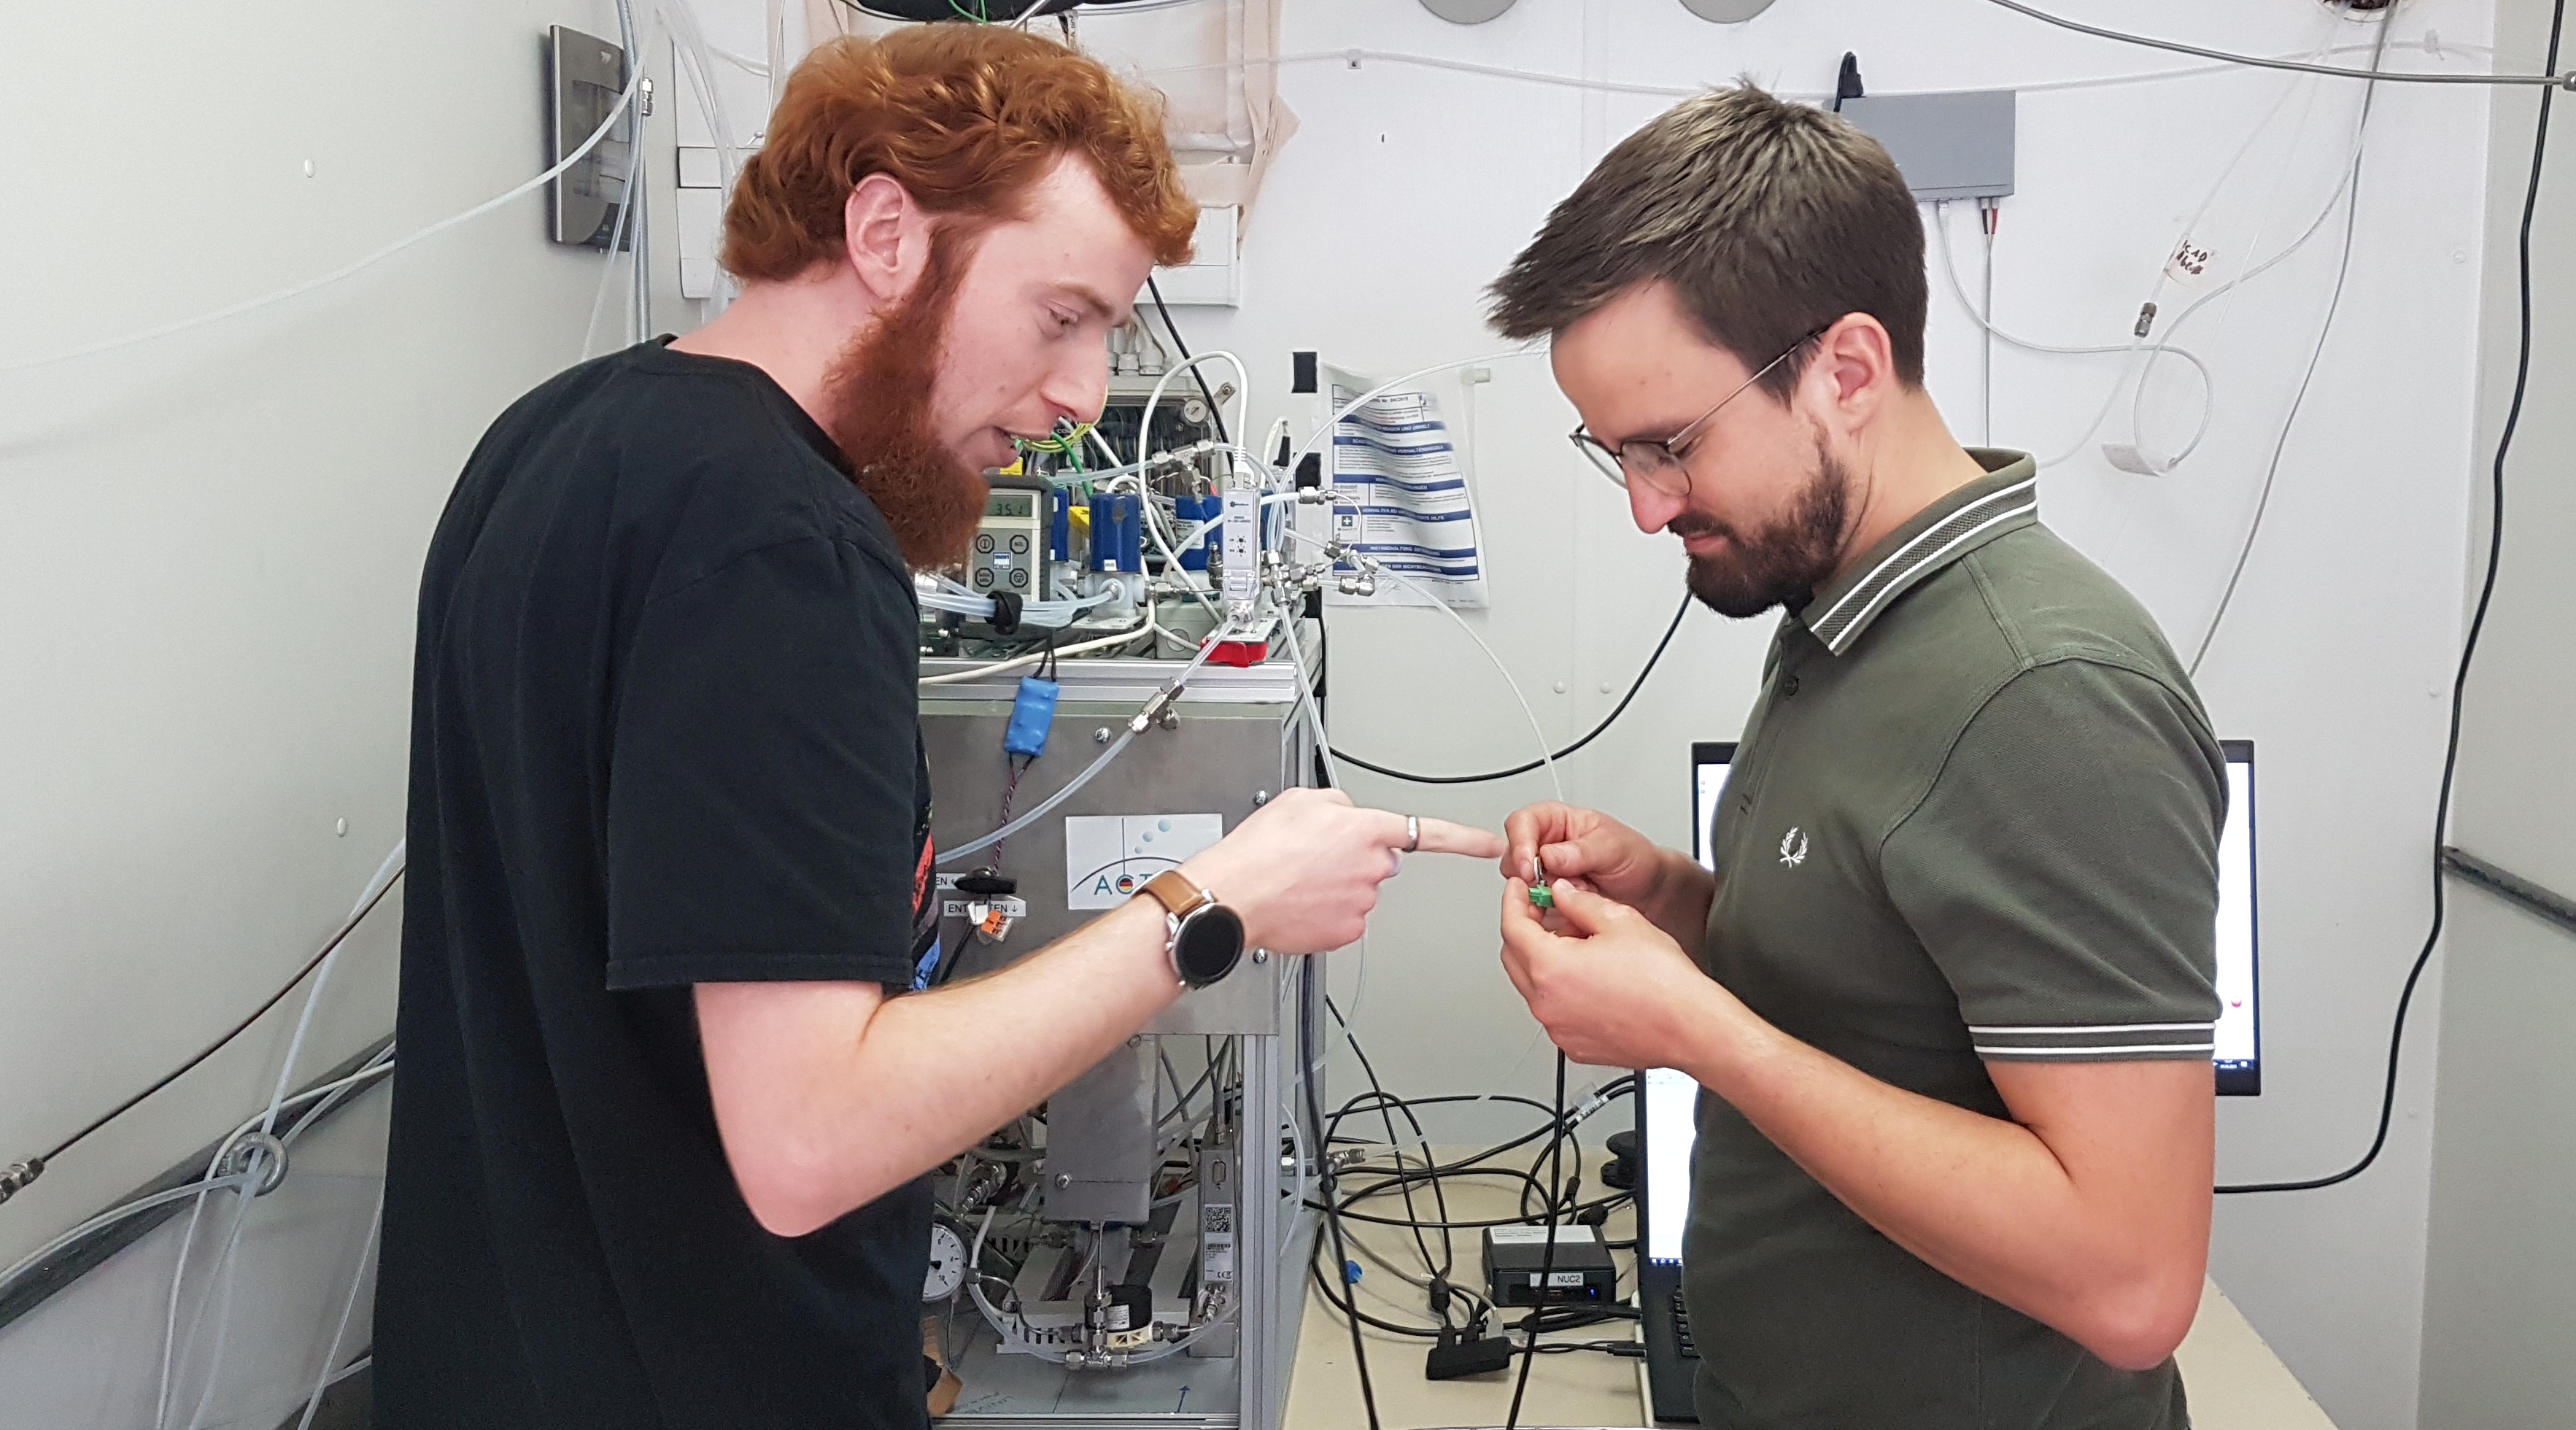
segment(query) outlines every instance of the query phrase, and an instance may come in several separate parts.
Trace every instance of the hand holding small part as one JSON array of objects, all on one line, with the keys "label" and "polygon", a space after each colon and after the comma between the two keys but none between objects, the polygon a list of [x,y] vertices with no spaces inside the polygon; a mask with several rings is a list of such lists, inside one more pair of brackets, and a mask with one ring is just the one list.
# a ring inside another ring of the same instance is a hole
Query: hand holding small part
[{"label": "hand holding small part", "polygon": [[[1577,1061],[1599,1066],[1672,1066],[1698,1006],[1713,996],[1726,996],[1673,940],[1640,913],[1572,879],[1559,878],[1539,891],[1515,876],[1508,881],[1502,908],[1502,960],[1507,974],[1557,1046]],[[1549,905],[1543,909],[1530,896],[1535,891],[1549,894]]]}]

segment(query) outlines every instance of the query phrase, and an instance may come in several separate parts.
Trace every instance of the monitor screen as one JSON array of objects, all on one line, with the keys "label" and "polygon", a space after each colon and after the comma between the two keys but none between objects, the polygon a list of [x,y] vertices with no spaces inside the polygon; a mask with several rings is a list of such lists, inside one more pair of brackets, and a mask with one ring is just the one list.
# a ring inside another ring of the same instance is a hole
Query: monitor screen
[{"label": "monitor screen", "polygon": [[[2220,1095],[2254,1095],[2260,1093],[2254,751],[2251,741],[2222,741],[2231,796],[2219,846],[2219,898],[2216,937],[2216,980],[2222,1011],[2215,1031],[2213,1059]],[[1698,862],[1714,871],[1714,856],[1709,839],[1736,747],[1733,742],[1699,742],[1692,745],[1693,853]]]},{"label": "monitor screen", "polygon": [[2216,984],[2222,1002],[2213,1045],[2219,1092],[2223,1095],[2254,1095],[2260,1092],[2258,993],[2258,906],[2256,868],[2254,748],[2251,741],[2222,741],[2229,784],[2229,806],[2219,845],[2219,898],[2216,937]]},{"label": "monitor screen", "polygon": [[1695,1108],[1698,1085],[1687,1075],[1672,1069],[1648,1069],[1643,1075],[1640,1110],[1645,1175],[1641,1204],[1645,1219],[1642,1247],[1648,1259],[1679,1262],[1690,1193],[1690,1155],[1695,1139]]}]

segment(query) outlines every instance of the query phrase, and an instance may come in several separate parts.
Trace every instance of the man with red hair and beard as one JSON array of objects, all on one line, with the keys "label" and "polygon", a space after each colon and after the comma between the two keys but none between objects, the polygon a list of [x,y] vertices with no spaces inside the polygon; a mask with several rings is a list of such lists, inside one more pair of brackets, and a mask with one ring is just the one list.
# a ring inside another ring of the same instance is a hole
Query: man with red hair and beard
[{"label": "man with red hair and beard", "polygon": [[[373,1352],[375,1423],[404,1429],[921,1427],[926,1417],[918,1312],[930,1226],[926,1173],[1103,1057],[1183,991],[1167,909],[1143,897],[989,978],[909,992],[929,928],[929,790],[917,724],[917,613],[908,572],[957,560],[1015,440],[1096,416],[1106,388],[1106,333],[1157,263],[1183,260],[1193,223],[1151,102],[1065,47],[1007,28],[941,24],[823,45],[798,68],[730,203],[723,256],[743,295],[704,329],[572,368],[513,405],[474,452],[430,545],[419,612],[399,1042]],[[1241,941],[1293,955],[1351,942],[1410,835],[1402,817],[1292,790],[1179,871],[1241,920]],[[1494,836],[1423,819],[1418,847],[1495,857]]]}]

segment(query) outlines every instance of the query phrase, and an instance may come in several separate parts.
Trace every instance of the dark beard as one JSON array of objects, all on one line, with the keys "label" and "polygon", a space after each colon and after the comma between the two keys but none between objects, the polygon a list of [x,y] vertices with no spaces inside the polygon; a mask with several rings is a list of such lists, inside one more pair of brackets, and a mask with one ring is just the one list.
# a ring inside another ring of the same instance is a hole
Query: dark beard
[{"label": "dark beard", "polygon": [[867,495],[894,534],[902,558],[913,570],[931,570],[962,563],[985,507],[988,485],[979,473],[958,459],[935,435],[930,409],[949,319],[973,243],[970,235],[945,229],[934,236],[928,266],[913,291],[901,304],[886,311],[857,337],[826,379],[829,432],[849,464],[855,484]]},{"label": "dark beard", "polygon": [[1840,563],[1848,513],[1849,471],[1818,442],[1816,470],[1785,517],[1748,540],[1733,528],[1696,512],[1686,511],[1666,524],[1666,530],[1681,536],[1717,534],[1729,537],[1730,551],[1716,557],[1691,557],[1687,584],[1694,597],[1720,614],[1735,619],[1751,617],[1793,601],[1802,601],[1829,578]]}]

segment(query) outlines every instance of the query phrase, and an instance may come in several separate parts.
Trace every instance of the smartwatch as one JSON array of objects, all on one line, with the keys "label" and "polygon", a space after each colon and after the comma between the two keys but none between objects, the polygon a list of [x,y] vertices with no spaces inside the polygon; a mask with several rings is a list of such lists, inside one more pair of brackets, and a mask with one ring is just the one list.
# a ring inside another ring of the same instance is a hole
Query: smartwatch
[{"label": "smartwatch", "polygon": [[1225,978],[1235,968],[1244,947],[1244,929],[1239,915],[1175,868],[1156,875],[1140,891],[1160,904],[1166,913],[1167,952],[1179,981],[1188,989],[1203,989]]}]

